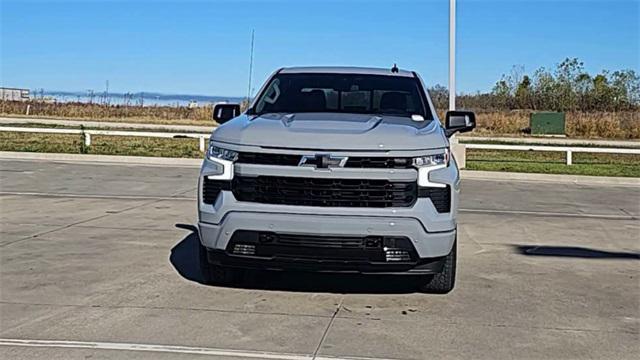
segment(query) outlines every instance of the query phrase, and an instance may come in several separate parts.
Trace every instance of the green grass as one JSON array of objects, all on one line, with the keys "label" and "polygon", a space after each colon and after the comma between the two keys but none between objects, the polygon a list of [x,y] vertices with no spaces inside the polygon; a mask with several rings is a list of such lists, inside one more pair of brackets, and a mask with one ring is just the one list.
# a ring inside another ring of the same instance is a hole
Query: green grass
[{"label": "green grass", "polygon": [[[176,139],[135,137],[96,136],[91,136],[91,146],[86,148],[86,154],[141,156],[192,158],[203,158],[203,153],[198,150],[199,143],[198,139],[190,139],[180,138]],[[82,153],[82,139],[80,135],[47,134],[0,132],[0,151],[44,152],[49,153]]]},{"label": "green grass", "polygon": [[467,149],[467,159],[466,168],[470,170],[499,171],[535,173],[561,174],[630,177],[640,177],[640,155],[620,154],[573,153],[573,165],[567,166],[565,162],[565,153],[561,152],[517,151],[506,151],[475,149]]}]

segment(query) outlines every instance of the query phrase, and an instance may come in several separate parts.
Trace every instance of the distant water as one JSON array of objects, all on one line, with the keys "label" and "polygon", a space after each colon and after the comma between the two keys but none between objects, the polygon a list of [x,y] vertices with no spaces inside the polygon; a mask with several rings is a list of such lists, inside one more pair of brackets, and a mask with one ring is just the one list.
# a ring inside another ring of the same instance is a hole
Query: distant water
[{"label": "distant water", "polygon": [[113,93],[108,94],[105,100],[104,93],[96,94],[92,97],[85,92],[42,91],[42,93],[38,92],[31,92],[31,98],[37,98],[41,96],[53,98],[58,102],[75,102],[90,103],[90,102],[102,104],[107,102],[112,105],[124,105],[163,106],[185,106],[194,100],[200,106],[202,106],[224,101],[236,103],[242,102],[243,98],[239,97],[210,96],[204,95],[160,94],[162,93],[135,93],[131,94]]}]

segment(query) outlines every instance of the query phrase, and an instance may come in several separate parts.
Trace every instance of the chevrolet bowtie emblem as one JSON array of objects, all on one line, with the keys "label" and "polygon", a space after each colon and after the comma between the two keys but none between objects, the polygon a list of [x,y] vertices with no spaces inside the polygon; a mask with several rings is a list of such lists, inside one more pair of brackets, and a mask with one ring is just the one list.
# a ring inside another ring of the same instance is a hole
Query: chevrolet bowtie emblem
[{"label": "chevrolet bowtie emblem", "polygon": [[315,155],[303,155],[298,165],[299,166],[314,167],[318,169],[326,169],[340,167],[344,167],[349,157],[339,156],[333,156],[329,154],[317,154]]}]

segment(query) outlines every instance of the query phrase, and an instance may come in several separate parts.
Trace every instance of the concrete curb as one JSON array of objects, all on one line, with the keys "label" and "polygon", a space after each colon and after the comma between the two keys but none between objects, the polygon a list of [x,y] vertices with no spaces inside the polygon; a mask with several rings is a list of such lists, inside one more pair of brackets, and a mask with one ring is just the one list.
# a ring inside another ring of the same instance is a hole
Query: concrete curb
[{"label": "concrete curb", "polygon": [[98,163],[102,164],[125,165],[162,166],[189,167],[200,167],[203,159],[180,158],[152,157],[131,156],[96,155],[80,154],[45,153],[13,152],[0,152],[0,160],[7,160],[36,161],[47,161],[69,163],[83,163],[94,164]]},{"label": "concrete curb", "polygon": [[[96,155],[16,152],[0,152],[0,160],[41,161],[47,161],[69,163],[81,163],[94,164],[98,163],[107,165],[160,166],[191,167],[200,167],[203,159],[177,158],[153,157],[126,156]],[[603,185],[640,187],[640,178],[612,177],[585,176],[579,175],[566,175],[500,172],[461,170],[461,179],[468,179],[494,181],[546,182],[586,185]]]},{"label": "concrete curb", "polygon": [[578,175],[545,174],[535,173],[522,173],[487,171],[461,170],[461,175],[462,179],[468,179],[494,181],[509,181],[532,182],[539,182],[562,183],[582,185],[598,185],[627,186],[640,187],[640,178],[592,176]]}]

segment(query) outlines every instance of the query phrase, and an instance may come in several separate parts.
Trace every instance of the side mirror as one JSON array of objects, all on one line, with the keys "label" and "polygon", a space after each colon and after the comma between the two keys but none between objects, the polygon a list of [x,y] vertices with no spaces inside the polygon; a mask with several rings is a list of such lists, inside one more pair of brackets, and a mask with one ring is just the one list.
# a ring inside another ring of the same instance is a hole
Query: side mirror
[{"label": "side mirror", "polygon": [[213,110],[213,119],[220,124],[222,124],[235,117],[240,115],[240,104],[224,103],[219,103],[214,105]]},{"label": "side mirror", "polygon": [[457,132],[464,133],[473,130],[476,126],[476,121],[475,114],[470,111],[447,111],[445,118],[445,126],[446,136],[449,137]]}]

